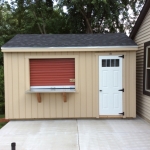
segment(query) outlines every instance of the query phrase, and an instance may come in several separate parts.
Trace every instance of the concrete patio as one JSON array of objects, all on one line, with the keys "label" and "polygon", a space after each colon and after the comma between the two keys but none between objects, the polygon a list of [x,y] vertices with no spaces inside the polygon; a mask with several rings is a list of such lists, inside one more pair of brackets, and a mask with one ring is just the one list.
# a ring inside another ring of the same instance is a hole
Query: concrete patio
[{"label": "concrete patio", "polygon": [[11,121],[5,126],[0,130],[0,150],[10,150],[12,146],[10,146],[12,142],[16,142],[16,150],[150,150],[150,124],[139,117],[135,119],[86,119],[54,120],[45,120],[23,121]]}]

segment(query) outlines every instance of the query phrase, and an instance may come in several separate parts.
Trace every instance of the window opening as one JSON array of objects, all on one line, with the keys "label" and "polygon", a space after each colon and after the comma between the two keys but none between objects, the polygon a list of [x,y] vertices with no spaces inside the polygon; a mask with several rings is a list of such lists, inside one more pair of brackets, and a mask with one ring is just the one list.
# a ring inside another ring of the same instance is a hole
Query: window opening
[{"label": "window opening", "polygon": [[50,59],[30,59],[30,88],[34,88],[54,89],[52,90],[59,89],[75,89],[75,59],[73,58],[54,58]]},{"label": "window opening", "polygon": [[146,85],[145,83],[146,87],[146,90],[150,90],[150,48],[148,48],[147,50],[147,54],[146,65],[147,63],[146,68],[146,81],[145,79]]},{"label": "window opening", "polygon": [[144,66],[143,69],[144,67],[143,72],[143,94],[150,96],[150,41],[145,43],[144,44]]}]

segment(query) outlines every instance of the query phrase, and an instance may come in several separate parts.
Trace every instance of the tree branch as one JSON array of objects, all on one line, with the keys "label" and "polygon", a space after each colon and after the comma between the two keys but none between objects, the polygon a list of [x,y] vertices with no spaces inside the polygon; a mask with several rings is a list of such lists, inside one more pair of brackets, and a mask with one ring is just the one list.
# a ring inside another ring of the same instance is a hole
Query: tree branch
[{"label": "tree branch", "polygon": [[39,23],[37,23],[39,29],[41,33],[42,35],[43,33],[43,32],[41,28]]},{"label": "tree branch", "polygon": [[[43,32],[39,23],[37,23],[39,30],[41,33],[42,35],[43,33]],[[37,21],[37,17],[35,12],[33,10],[33,13]]]},{"label": "tree branch", "polygon": [[93,31],[91,27],[90,23],[85,13],[82,9],[79,9],[79,10],[84,18],[85,18],[86,23],[89,31],[87,32],[89,33],[93,33]]},{"label": "tree branch", "polygon": [[45,28],[46,26],[44,22],[43,24],[43,29],[45,35],[46,33],[46,29]]}]

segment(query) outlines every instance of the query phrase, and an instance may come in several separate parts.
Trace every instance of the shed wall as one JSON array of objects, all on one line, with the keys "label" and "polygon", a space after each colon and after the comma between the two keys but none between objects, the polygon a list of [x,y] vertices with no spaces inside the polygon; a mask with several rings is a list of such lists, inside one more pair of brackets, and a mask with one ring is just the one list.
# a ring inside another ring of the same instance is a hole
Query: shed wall
[{"label": "shed wall", "polygon": [[137,60],[136,69],[136,78],[137,78],[136,83],[137,89],[136,87],[137,99],[137,114],[138,114],[149,120],[150,120],[150,97],[146,95],[143,94],[143,74],[144,56],[144,43],[150,41],[150,8],[141,26],[136,35],[135,39],[134,39],[138,46],[138,50],[136,56],[136,62]]},{"label": "shed wall", "polygon": [[[98,55],[120,55],[124,54],[126,56],[123,60],[123,83],[125,90],[123,94],[123,98],[125,117],[136,117],[136,110],[135,105],[136,101],[135,92],[135,70],[136,60],[135,62],[136,57],[135,52],[115,52],[111,53],[85,52],[54,52],[32,53],[34,52],[28,53],[4,53],[5,85],[5,89],[6,119],[23,119],[46,118],[84,118],[88,117],[90,118],[94,117],[99,118],[98,108],[99,101],[98,97],[99,92],[98,85],[99,81],[98,76],[98,68],[99,70],[98,61]],[[71,93],[67,94],[67,102],[63,102],[62,94],[60,93],[55,94],[53,93],[48,94],[48,93],[41,94],[42,102],[40,103],[37,102],[36,94],[26,94],[26,91],[29,90],[27,85],[29,72],[26,66],[26,57],[37,56],[45,57],[54,56],[70,56],[74,55],[78,56],[78,66],[77,71],[78,75],[77,86],[78,84],[78,89],[76,93]]]}]

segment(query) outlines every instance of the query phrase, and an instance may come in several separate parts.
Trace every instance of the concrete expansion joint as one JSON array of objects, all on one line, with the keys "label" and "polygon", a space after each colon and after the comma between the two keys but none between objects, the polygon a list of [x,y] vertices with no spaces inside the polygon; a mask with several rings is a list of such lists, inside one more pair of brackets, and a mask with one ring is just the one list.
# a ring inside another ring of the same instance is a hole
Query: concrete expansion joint
[{"label": "concrete expansion joint", "polygon": [[76,118],[77,130],[78,140],[78,144],[79,150],[80,150],[80,146],[79,139],[79,131],[78,124],[78,120]]}]

